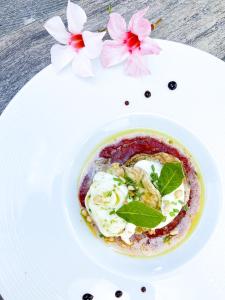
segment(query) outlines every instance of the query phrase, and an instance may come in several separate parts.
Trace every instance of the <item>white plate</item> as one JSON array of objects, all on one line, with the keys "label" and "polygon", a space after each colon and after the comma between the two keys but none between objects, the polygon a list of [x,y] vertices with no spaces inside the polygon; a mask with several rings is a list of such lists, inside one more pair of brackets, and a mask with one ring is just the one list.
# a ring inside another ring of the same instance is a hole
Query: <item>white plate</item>
[{"label": "white plate", "polygon": [[[129,272],[116,268],[109,270],[110,266],[93,258],[93,242],[83,247],[74,233],[74,227],[71,221],[70,200],[68,190],[71,186],[74,163],[82,144],[100,128],[110,121],[122,115],[148,113],[168,118],[180,124],[192,132],[209,150],[216,161],[218,170],[222,175],[222,187],[224,183],[225,162],[224,158],[225,144],[225,99],[225,66],[223,62],[203,52],[180,44],[164,41],[159,41],[163,51],[159,57],[149,57],[152,75],[141,79],[136,79],[124,76],[121,66],[104,71],[96,64],[96,78],[88,80],[77,79],[68,70],[57,76],[50,66],[38,74],[21,90],[11,102],[0,119],[0,292],[6,300],[34,300],[38,299],[53,300],[79,300],[85,292],[89,292],[95,296],[94,300],[115,299],[114,294],[116,290],[124,290],[124,295],[120,299],[124,300],[155,299],[159,300],[214,299],[222,300],[225,296],[225,262],[224,258],[225,248],[225,213],[224,204],[220,209],[220,218],[216,218],[217,227],[213,235],[200,252],[179,269],[156,276],[151,272],[138,270],[136,276],[130,276]],[[214,226],[210,222],[217,213],[217,206],[212,205],[212,211],[208,210],[204,220],[209,220],[207,230]],[[171,92],[166,85],[172,80],[178,81],[178,89]],[[206,178],[213,174],[208,159],[205,165]],[[150,90],[153,96],[148,99],[144,97],[145,90]],[[147,287],[147,293],[141,293],[139,289],[143,285]],[[216,195],[221,192],[216,187],[215,202],[219,201]],[[192,142],[185,138],[184,142],[192,147]],[[118,121],[118,131],[124,126]],[[131,101],[129,106],[124,105],[125,100]],[[74,203],[78,200],[74,194]],[[172,260],[176,260],[175,251]],[[117,129],[114,122],[113,130]]]}]

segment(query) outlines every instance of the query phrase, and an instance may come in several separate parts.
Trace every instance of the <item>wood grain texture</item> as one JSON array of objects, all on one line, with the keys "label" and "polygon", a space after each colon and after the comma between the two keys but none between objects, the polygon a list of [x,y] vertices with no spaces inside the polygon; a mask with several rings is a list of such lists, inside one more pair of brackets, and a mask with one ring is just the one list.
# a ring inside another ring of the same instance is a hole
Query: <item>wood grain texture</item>
[{"label": "wood grain texture", "polygon": [[[54,41],[43,28],[43,22],[50,17],[56,15],[61,15],[65,21],[65,8],[68,0],[0,0],[0,113],[2,112],[11,99],[19,89],[39,71],[50,63],[50,58],[49,51]],[[154,21],[161,17],[163,21],[157,30],[153,32],[152,37],[154,37],[176,41],[188,44],[211,53],[221,59],[225,60],[225,0],[183,0],[118,0],[112,1],[106,0],[82,0],[76,2],[86,10],[88,17],[87,29],[97,30],[105,27],[108,17],[107,8],[110,4],[113,10],[121,13],[127,18],[131,16],[135,11],[149,5],[150,8],[147,16],[150,20]]]},{"label": "wood grain texture", "polygon": [[[54,41],[43,28],[44,21],[50,17],[56,15],[61,15],[65,20],[65,9],[67,0],[41,0],[37,1],[29,0],[0,0],[0,113],[4,109],[10,100],[21,87],[39,71],[50,63],[49,51]],[[112,1],[98,0],[83,0],[75,2],[83,6],[88,16],[88,21],[87,28],[94,30],[104,27],[108,18],[107,7],[111,4],[113,11],[117,11],[128,17],[135,11],[148,5],[150,6],[148,16],[150,20],[155,20],[161,16],[163,20],[160,26],[152,35],[154,37],[182,42],[196,47],[211,53],[220,58],[225,60],[225,1],[221,0],[200,0],[196,1],[184,0],[170,0],[166,1],[144,0],[135,1],[127,0],[123,1],[119,0]]]}]

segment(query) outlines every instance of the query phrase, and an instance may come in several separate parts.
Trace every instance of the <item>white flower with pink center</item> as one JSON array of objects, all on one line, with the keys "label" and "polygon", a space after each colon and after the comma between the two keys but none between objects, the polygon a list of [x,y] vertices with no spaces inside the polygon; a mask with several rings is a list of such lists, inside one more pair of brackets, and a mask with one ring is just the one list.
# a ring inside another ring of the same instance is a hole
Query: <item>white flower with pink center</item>
[{"label": "white flower with pink center", "polygon": [[151,32],[151,24],[144,16],[148,9],[148,8],[140,11],[133,15],[130,21],[127,29],[126,23],[124,19],[120,14],[116,13],[110,14],[110,18],[107,27],[109,34],[113,40],[106,40],[103,45],[101,56],[101,62],[104,67],[110,67],[114,65],[118,64],[126,60],[125,70],[128,75],[135,76],[141,76],[146,75],[150,73],[147,63],[144,58],[145,55],[159,54],[161,50],[160,48],[149,36]]},{"label": "white flower with pink center", "polygon": [[87,20],[87,17],[83,9],[78,5],[68,1],[67,11],[67,15],[68,27],[69,33],[66,29],[60,17],[56,16],[48,20],[44,25],[45,29],[61,44],[56,44],[52,46],[51,51],[51,61],[56,70],[59,71],[71,63],[72,63],[72,69],[75,74],[82,77],[86,77],[93,76],[93,72],[92,67],[91,60],[96,58],[100,55],[102,48],[103,43],[102,39],[106,32],[97,33],[99,32],[82,31],[83,27]]}]

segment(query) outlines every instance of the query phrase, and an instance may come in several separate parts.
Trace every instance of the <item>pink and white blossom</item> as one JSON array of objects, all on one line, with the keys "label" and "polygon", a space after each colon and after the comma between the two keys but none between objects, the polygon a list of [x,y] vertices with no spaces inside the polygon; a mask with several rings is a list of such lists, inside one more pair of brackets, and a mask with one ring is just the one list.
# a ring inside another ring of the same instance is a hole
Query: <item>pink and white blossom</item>
[{"label": "pink and white blossom", "polygon": [[151,32],[151,24],[144,16],[149,8],[139,11],[133,15],[128,25],[128,29],[124,18],[120,14],[116,13],[110,14],[110,18],[107,27],[110,36],[113,40],[106,40],[103,45],[101,56],[101,62],[104,67],[110,67],[120,63],[126,60],[125,70],[128,75],[135,76],[141,76],[146,75],[150,73],[147,63],[144,59],[144,56],[153,54],[158,55],[161,50],[160,48],[149,36]]},{"label": "pink and white blossom", "polygon": [[69,0],[67,8],[67,15],[68,27],[69,33],[66,29],[60,17],[56,16],[48,20],[44,25],[45,29],[61,44],[56,44],[52,46],[51,51],[51,61],[56,70],[59,71],[61,70],[69,64],[72,63],[72,69],[75,74],[82,77],[86,77],[93,76],[93,72],[92,67],[91,60],[96,58],[100,55],[102,48],[103,43],[102,39],[105,34],[105,32],[98,33],[98,32],[83,31],[83,27],[87,20],[86,12],[78,5],[73,3]]}]

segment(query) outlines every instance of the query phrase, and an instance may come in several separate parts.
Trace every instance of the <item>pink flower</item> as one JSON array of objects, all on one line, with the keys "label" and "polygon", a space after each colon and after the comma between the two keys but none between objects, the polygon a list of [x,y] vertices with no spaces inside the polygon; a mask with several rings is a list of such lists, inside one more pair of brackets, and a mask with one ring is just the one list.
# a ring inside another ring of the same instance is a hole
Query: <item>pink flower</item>
[{"label": "pink flower", "polygon": [[60,17],[56,16],[50,19],[45,23],[44,28],[62,45],[56,44],[51,48],[51,61],[56,70],[59,71],[61,70],[70,63],[72,63],[72,69],[75,74],[84,77],[93,76],[91,60],[99,56],[101,52],[103,43],[102,39],[105,34],[105,32],[100,33],[87,31],[82,32],[84,24],[87,20],[87,16],[82,8],[76,4],[73,3],[68,0],[67,13],[68,28],[70,32],[67,31]]},{"label": "pink flower", "polygon": [[150,73],[143,56],[155,54],[159,54],[161,49],[160,48],[149,36],[151,32],[151,23],[147,19],[143,18],[148,9],[148,8],[140,11],[133,15],[129,23],[127,31],[126,23],[124,19],[120,14],[116,13],[110,14],[110,18],[107,27],[109,34],[113,40],[108,40],[104,42],[102,51],[101,56],[101,61],[104,67],[110,67],[114,65],[118,64],[126,60],[125,70],[128,75],[135,76],[139,76],[146,75]]}]

